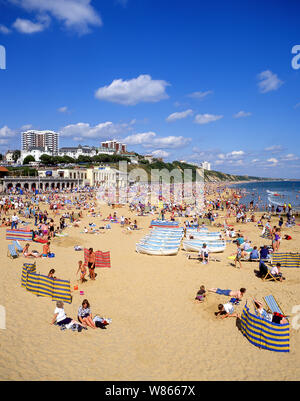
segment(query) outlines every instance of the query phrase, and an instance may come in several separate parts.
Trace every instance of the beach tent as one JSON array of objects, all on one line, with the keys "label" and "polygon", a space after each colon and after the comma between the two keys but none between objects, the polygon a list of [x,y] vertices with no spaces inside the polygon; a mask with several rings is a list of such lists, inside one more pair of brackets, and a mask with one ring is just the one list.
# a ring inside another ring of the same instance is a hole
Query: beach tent
[{"label": "beach tent", "polygon": [[294,268],[300,268],[300,253],[273,253],[272,258],[272,265],[276,265],[277,263],[281,263],[281,267]]},{"label": "beach tent", "polygon": [[13,229],[14,230],[8,229],[6,231],[6,240],[10,240],[29,241],[27,242],[32,241],[32,231],[29,230],[29,227],[28,230],[22,229],[17,230]]},{"label": "beach tent", "polygon": [[243,310],[241,317],[241,330],[243,334],[248,340],[249,342],[258,347],[264,349],[277,352],[289,352],[290,332],[290,327],[289,323],[283,324],[277,324],[266,320],[261,317],[251,313],[246,303]]},{"label": "beach tent", "polygon": [[[99,251],[95,251],[96,257],[95,267],[98,268],[111,268],[110,253],[109,251],[105,252]],[[89,250],[85,248],[84,251],[84,261],[85,259],[84,265],[86,266],[88,263]]]},{"label": "beach tent", "polygon": [[34,264],[24,263],[22,272],[21,281],[21,286],[27,290],[38,296],[43,296],[52,298],[52,301],[61,301],[71,303],[72,301],[70,286],[70,281],[66,280],[56,279],[50,278],[47,276],[36,273],[36,265]]}]

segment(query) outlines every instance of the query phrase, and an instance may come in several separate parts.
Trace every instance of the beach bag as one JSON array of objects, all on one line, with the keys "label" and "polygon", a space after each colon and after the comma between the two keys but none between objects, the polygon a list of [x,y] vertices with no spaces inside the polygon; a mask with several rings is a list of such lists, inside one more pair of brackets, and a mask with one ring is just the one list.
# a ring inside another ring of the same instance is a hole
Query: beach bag
[{"label": "beach bag", "polygon": [[50,253],[49,252],[48,257],[51,258],[55,257],[55,254],[54,253]]},{"label": "beach bag", "polygon": [[106,329],[106,327],[108,324],[109,323],[105,321],[99,322],[101,321],[96,321],[95,324],[95,326],[102,329]]}]

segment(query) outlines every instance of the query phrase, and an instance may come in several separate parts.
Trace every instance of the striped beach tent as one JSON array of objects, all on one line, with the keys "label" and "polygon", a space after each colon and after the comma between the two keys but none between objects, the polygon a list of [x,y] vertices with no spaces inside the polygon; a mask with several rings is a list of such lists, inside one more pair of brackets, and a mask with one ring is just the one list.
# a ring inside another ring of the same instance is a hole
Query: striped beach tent
[{"label": "striped beach tent", "polygon": [[267,227],[262,235],[262,239],[263,238],[267,239],[272,240],[272,234],[271,232]]},{"label": "striped beach tent", "polygon": [[23,229],[15,230],[16,229],[10,230],[12,229],[7,229],[6,232],[6,240],[11,240],[28,241],[26,242],[32,241],[32,231]]},{"label": "striped beach tent", "polygon": [[282,325],[267,321],[261,317],[251,313],[246,303],[243,310],[241,318],[241,330],[243,334],[248,340],[249,342],[258,347],[264,349],[277,352],[289,352],[290,344],[290,327],[289,323]]},{"label": "striped beach tent", "polygon": [[56,279],[50,278],[47,276],[36,273],[36,268],[35,264],[24,263],[22,272],[21,281],[21,286],[25,288],[29,291],[38,296],[52,297],[52,301],[61,301],[71,303],[72,301],[70,286],[70,281],[66,280]]},{"label": "striped beach tent", "polygon": [[300,268],[300,253],[273,253],[272,258],[272,264],[275,265],[280,262],[281,266],[281,267],[294,268]]},{"label": "striped beach tent", "polygon": [[[110,252],[108,251],[104,252],[100,251],[95,251],[96,257],[95,267],[98,268],[109,268],[111,267]],[[89,250],[85,248],[84,251],[84,265],[86,266],[88,262]]]}]

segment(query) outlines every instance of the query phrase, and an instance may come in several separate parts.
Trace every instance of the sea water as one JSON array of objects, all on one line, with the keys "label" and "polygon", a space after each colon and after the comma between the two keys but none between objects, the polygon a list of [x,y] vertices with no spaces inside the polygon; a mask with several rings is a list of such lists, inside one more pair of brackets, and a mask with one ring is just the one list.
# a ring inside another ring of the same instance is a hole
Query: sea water
[{"label": "sea water", "polygon": [[232,185],[232,187],[238,188],[243,196],[240,200],[240,203],[248,205],[252,200],[255,206],[257,204],[260,210],[265,210],[266,206],[270,206],[274,205],[275,209],[278,206],[288,205],[290,202],[293,210],[300,211],[300,181],[270,181],[266,182],[261,182],[241,183]]}]

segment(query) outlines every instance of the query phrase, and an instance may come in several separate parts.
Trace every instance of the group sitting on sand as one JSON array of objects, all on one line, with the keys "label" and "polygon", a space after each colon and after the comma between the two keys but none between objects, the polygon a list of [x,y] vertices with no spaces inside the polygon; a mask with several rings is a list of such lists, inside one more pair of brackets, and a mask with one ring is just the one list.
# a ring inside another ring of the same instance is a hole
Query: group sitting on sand
[{"label": "group sitting on sand", "polygon": [[54,311],[54,315],[50,323],[51,325],[55,324],[59,326],[61,330],[70,329],[81,332],[84,328],[86,331],[89,327],[93,329],[100,328],[105,328],[111,321],[111,319],[107,319],[97,316],[93,317],[88,299],[84,299],[81,305],[78,309],[78,321],[72,318],[67,316],[64,309],[64,304],[61,300],[56,302],[56,307]]}]

